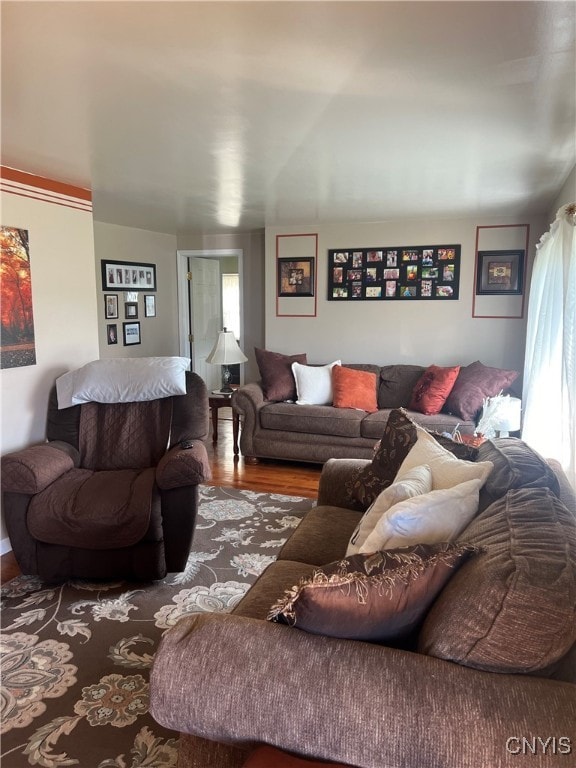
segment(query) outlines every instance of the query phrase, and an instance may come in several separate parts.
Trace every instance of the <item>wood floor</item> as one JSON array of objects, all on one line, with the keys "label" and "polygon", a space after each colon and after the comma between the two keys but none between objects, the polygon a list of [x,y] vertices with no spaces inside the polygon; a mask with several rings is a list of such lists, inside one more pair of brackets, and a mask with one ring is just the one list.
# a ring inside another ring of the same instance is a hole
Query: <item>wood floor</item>
[{"label": "wood floor", "polygon": [[[233,448],[231,410],[224,408],[219,410],[218,441],[214,446],[211,436],[206,444],[212,468],[213,477],[209,484],[219,486],[231,486],[242,489],[248,489],[313,498],[317,495],[321,466],[317,465],[267,461],[262,461],[257,465],[246,465],[242,456],[234,459]],[[12,552],[0,557],[0,580],[4,582],[18,575],[20,571]]]}]

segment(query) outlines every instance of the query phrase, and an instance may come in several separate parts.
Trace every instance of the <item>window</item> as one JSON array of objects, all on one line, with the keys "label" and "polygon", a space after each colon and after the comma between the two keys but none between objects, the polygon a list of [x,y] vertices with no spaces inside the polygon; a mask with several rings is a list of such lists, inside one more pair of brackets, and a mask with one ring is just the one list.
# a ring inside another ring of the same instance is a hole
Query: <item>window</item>
[{"label": "window", "polygon": [[226,328],[234,333],[236,339],[240,340],[240,302],[239,279],[239,274],[224,273],[221,278],[222,282],[222,304],[223,324]]}]

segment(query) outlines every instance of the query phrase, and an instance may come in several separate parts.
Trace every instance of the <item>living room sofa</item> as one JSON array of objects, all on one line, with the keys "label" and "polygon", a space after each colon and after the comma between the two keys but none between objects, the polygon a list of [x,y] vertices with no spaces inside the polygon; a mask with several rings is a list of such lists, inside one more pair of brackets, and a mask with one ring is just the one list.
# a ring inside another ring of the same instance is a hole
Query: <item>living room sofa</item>
[{"label": "living room sofa", "polygon": [[[428,430],[452,433],[456,428],[462,434],[473,435],[480,414],[484,397],[497,395],[502,390],[508,391],[509,384],[517,377],[517,373],[489,367],[477,362],[463,369],[446,406],[439,413],[427,414],[409,408],[415,387],[428,368],[422,365],[400,364],[378,366],[371,364],[345,364],[345,368],[372,373],[375,377],[377,411],[370,412],[357,408],[298,403],[270,397],[271,386],[263,380],[246,384],[235,391],[232,397],[232,407],[241,418],[240,451],[247,463],[257,463],[259,459],[270,459],[322,463],[331,458],[355,458],[370,459],[376,442],[381,438],[391,410],[397,408],[406,408],[413,419]],[[456,398],[457,388],[461,394]]]},{"label": "living room sofa", "polygon": [[264,744],[294,756],[365,768],[494,768],[572,765],[576,746],[576,497],[558,463],[545,461],[514,437],[482,442],[475,461],[491,461],[494,466],[481,492],[479,512],[453,544],[477,548],[474,554],[454,572],[412,634],[394,642],[367,642],[320,634],[269,621],[271,606],[328,563],[340,564],[365,509],[357,500],[358,479],[371,471],[371,461],[332,459],[323,466],[317,506],[308,513],[283,548],[278,559],[267,568],[231,614],[203,614],[186,617],[165,634],[155,658],[151,678],[151,712],[162,725],[180,731],[178,768],[238,768]]}]

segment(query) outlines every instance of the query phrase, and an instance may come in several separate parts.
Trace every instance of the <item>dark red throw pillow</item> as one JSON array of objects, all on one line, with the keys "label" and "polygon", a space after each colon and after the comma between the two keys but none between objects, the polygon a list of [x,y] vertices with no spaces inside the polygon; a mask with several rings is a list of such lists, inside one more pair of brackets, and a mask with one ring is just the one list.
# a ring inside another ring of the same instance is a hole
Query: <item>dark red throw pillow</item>
[{"label": "dark red throw pillow", "polygon": [[431,364],[420,378],[413,389],[409,409],[415,411],[430,415],[439,413],[452,389],[460,371],[460,366],[450,367],[441,367]]},{"label": "dark red throw pillow", "polygon": [[263,392],[266,399],[274,401],[296,400],[296,390],[295,381],[291,367],[293,362],[307,364],[307,354],[286,355],[262,349],[255,348],[255,355],[261,378]]},{"label": "dark red throw pillow", "polygon": [[469,365],[461,368],[453,387],[444,404],[443,411],[454,415],[464,420],[474,420],[483,405],[484,399],[496,396],[509,387],[515,381],[519,374],[517,371],[502,369],[486,366],[479,361],[477,361]]}]

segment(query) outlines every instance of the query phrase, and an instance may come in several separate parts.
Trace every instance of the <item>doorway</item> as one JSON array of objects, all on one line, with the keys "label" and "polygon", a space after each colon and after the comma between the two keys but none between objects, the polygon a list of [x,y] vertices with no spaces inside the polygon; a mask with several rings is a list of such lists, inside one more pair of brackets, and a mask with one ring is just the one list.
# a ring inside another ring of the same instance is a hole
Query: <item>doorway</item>
[{"label": "doorway", "polygon": [[[239,343],[242,347],[243,327],[242,288],[242,263],[243,251],[239,249],[215,249],[209,250],[177,250],[178,311],[179,323],[179,343],[180,355],[191,358],[191,369],[203,378],[209,390],[219,389],[221,384],[221,371],[219,367],[206,363],[206,359],[216,341],[219,332],[226,324],[223,319],[230,315],[237,317],[235,333],[240,334]],[[229,291],[230,279],[225,279],[224,275],[237,275],[237,291]],[[230,307],[230,301],[237,301],[238,307]]]}]

